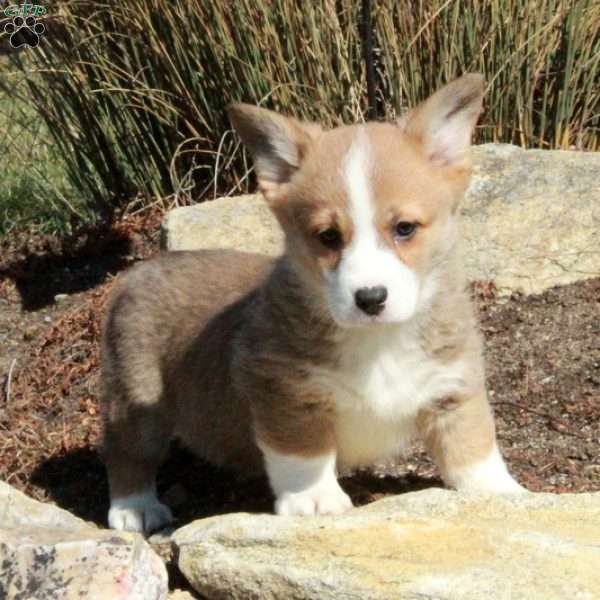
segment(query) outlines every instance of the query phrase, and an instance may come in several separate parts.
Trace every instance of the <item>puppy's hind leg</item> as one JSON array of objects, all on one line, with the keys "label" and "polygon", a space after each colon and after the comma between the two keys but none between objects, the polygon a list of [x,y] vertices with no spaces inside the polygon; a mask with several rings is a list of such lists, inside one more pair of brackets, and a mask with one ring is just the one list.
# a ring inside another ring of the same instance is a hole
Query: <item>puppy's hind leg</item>
[{"label": "puppy's hind leg", "polygon": [[[108,474],[110,494],[110,507],[108,515],[109,528],[149,533],[173,521],[173,517],[169,508],[158,500],[156,489],[156,472],[167,451],[173,428],[173,415],[161,397],[146,397],[143,403],[131,398],[139,396],[149,388],[147,384],[134,388],[136,393],[128,393],[122,384],[104,385],[105,426],[104,433],[103,456]],[[151,378],[151,373],[146,372],[146,376]]]}]

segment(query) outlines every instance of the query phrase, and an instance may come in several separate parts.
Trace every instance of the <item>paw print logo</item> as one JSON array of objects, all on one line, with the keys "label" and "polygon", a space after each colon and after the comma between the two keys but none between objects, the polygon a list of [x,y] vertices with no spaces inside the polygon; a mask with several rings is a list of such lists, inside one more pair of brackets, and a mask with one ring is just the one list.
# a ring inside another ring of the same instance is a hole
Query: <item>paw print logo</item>
[{"label": "paw print logo", "polygon": [[40,36],[45,32],[45,25],[37,21],[32,15],[25,18],[18,16],[11,21],[5,24],[4,28],[4,32],[10,35],[10,43],[13,48],[27,47],[34,48],[38,46],[40,41]]}]

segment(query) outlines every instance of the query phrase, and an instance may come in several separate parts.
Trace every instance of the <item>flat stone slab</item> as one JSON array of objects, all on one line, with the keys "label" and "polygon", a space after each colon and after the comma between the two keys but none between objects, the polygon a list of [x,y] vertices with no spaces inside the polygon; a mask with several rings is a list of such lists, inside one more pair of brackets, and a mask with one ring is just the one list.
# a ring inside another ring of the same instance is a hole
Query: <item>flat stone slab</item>
[{"label": "flat stone slab", "polygon": [[5,483],[0,482],[0,600],[46,599],[77,600],[83,598],[109,600],[162,600],[167,598],[167,573],[164,563],[140,535],[100,529],[51,504],[40,503],[15,490]]},{"label": "flat stone slab", "polygon": [[593,600],[600,597],[600,493],[571,495],[529,494],[519,497],[466,496],[440,488],[387,498],[336,517],[290,517],[244,514],[220,516],[197,521],[176,531],[173,538],[179,551],[179,567],[198,592],[211,599],[377,599],[510,600],[514,599],[575,600]]},{"label": "flat stone slab", "polygon": [[[530,293],[537,293],[555,285],[566,284],[600,275],[600,153],[565,151],[523,150],[515,146],[502,144],[486,144],[474,148],[474,175],[462,208],[465,239],[465,262],[471,280],[494,281],[500,292],[505,294],[517,289]],[[208,248],[230,248],[276,255],[282,251],[282,233],[261,197],[257,195],[245,195],[175,209],[168,214],[163,224],[163,247],[169,250],[182,250]]]}]

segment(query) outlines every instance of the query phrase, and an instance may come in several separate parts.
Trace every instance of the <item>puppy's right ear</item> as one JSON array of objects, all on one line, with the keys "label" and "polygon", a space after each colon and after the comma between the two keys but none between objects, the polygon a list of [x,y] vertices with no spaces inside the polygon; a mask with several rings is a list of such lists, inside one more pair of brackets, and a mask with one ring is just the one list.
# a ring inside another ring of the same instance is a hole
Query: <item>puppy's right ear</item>
[{"label": "puppy's right ear", "polygon": [[302,123],[292,118],[288,118],[271,111],[247,104],[237,103],[229,106],[227,110],[232,125],[248,148],[254,161],[259,187],[266,199],[271,204],[279,202],[287,196],[287,184],[295,171],[299,168],[309,148],[320,131],[319,126]]}]

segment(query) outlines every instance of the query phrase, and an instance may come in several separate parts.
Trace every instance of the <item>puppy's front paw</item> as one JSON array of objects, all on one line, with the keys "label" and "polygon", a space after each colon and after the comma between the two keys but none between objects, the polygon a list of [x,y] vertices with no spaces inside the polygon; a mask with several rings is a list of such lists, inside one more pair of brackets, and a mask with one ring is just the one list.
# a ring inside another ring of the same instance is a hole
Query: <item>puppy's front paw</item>
[{"label": "puppy's front paw", "polygon": [[529,491],[520,485],[510,474],[497,448],[494,448],[488,457],[481,461],[454,471],[447,478],[448,483],[458,491],[479,492],[499,494],[525,494]]},{"label": "puppy's front paw", "polygon": [[509,477],[503,481],[500,485],[498,489],[494,490],[496,493],[503,494],[517,495],[529,493],[531,492],[521,485],[513,478]]},{"label": "puppy's front paw", "polygon": [[494,481],[467,481],[461,484],[453,486],[459,491],[462,491],[480,493],[488,493],[502,495],[517,495],[529,493],[527,489],[522,486],[515,480],[511,477],[505,477]]},{"label": "puppy's front paw", "polygon": [[113,500],[108,514],[108,521],[109,527],[118,530],[148,533],[155,531],[174,521],[174,517],[168,507],[160,502],[154,493],[142,493]]},{"label": "puppy's front paw", "polygon": [[352,503],[349,497],[336,482],[335,485],[321,486],[299,492],[285,492],[278,497],[275,504],[275,512],[280,515],[294,516],[297,515],[315,515],[338,514],[344,512],[352,507]]}]

